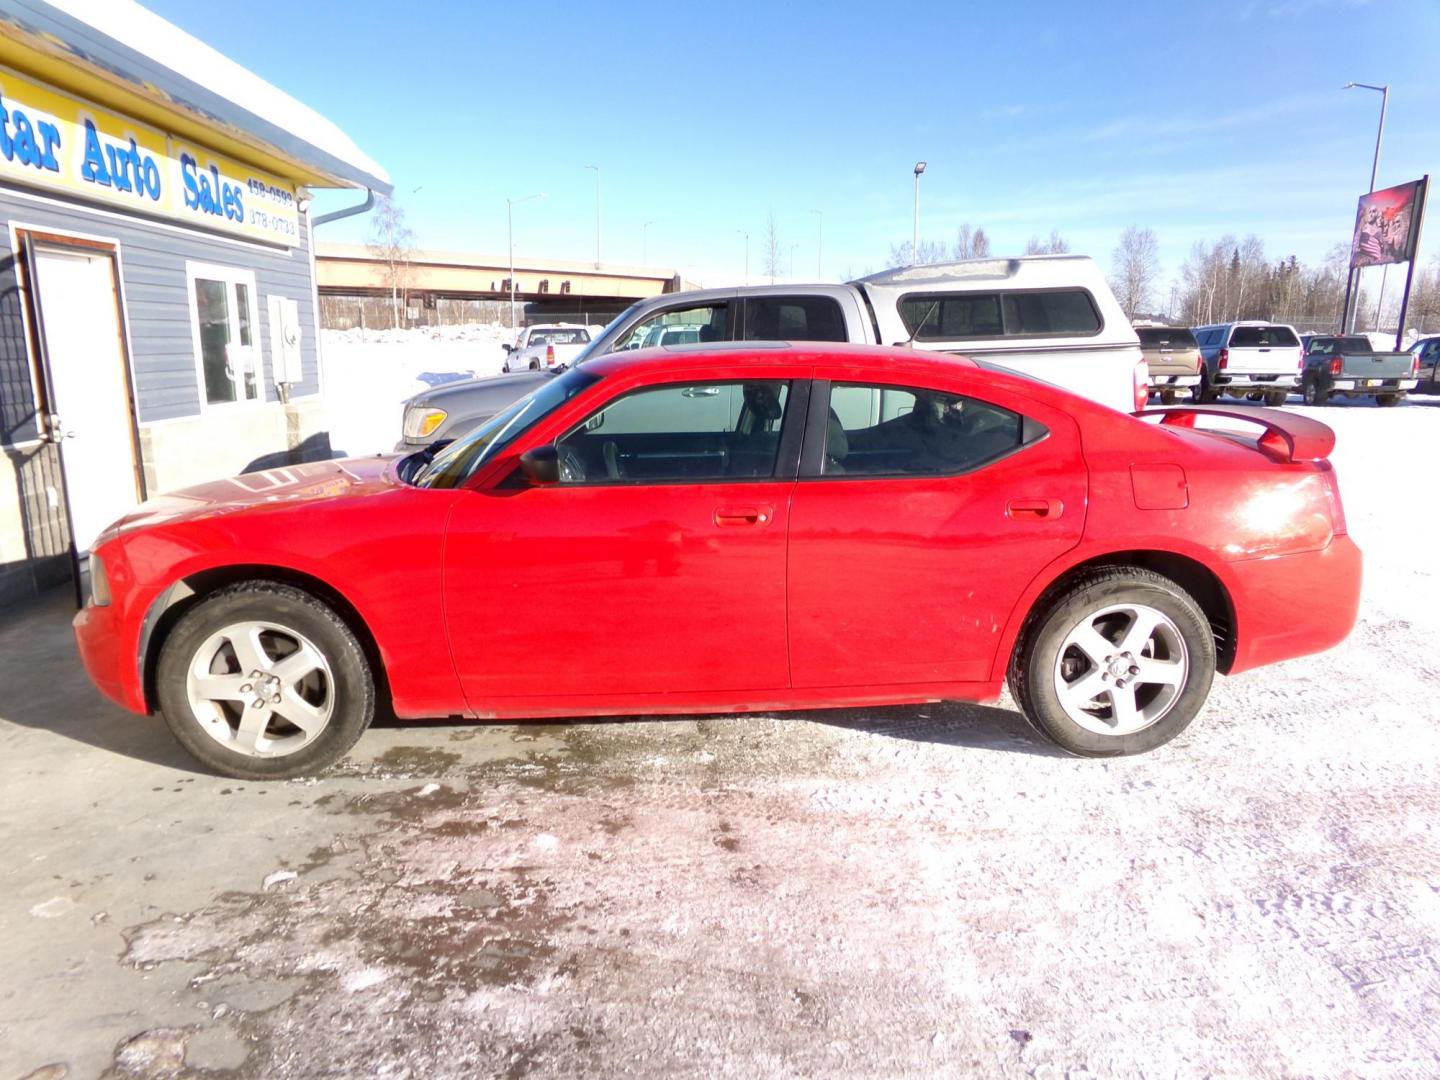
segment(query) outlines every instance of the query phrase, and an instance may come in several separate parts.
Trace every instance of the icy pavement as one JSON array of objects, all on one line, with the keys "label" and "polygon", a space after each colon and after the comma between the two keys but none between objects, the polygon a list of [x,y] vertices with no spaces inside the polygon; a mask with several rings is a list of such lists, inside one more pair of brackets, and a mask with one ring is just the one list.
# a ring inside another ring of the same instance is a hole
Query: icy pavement
[{"label": "icy pavement", "polygon": [[71,1074],[422,1077],[631,1075],[784,1076],[1429,1076],[1440,1072],[1440,594],[1428,478],[1440,437],[1440,401],[1394,409],[1348,406],[1313,411],[1333,426],[1351,530],[1368,556],[1362,625],[1339,650],[1217,683],[1209,708],[1178,742],[1142,758],[1088,762],[1057,755],[1008,708],[951,705],[760,717],[520,725],[387,725],[370,732],[347,764],[321,780],[256,786],[195,774],[161,728],[102,706],[67,665],[35,686],[33,649],[63,641],[63,611],[0,632],[0,702],[8,811],[0,823],[0,1078],[63,1063]]}]

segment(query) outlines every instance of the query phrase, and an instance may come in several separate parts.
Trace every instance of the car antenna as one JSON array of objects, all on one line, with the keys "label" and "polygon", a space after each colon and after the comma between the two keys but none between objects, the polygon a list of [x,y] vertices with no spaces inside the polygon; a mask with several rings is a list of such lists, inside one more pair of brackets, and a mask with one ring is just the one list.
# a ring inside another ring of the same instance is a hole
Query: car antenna
[{"label": "car antenna", "polygon": [[920,331],[926,324],[938,308],[939,301],[938,299],[933,302],[920,322],[907,340],[903,342],[897,342],[895,347],[914,348],[914,342]]}]

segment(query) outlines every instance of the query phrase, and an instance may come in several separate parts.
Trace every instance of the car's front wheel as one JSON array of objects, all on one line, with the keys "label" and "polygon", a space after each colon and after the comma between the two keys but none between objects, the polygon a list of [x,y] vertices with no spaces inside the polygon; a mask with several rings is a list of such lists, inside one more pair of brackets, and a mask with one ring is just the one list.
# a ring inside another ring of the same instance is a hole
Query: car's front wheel
[{"label": "car's front wheel", "polygon": [[1145,752],[1173,739],[1189,725],[1206,701],[1215,671],[1215,643],[1209,621],[1189,594],[1169,578],[1140,568],[1110,567],[1088,571],[1048,602],[1022,638],[1010,674],[1010,688],[1023,712],[1038,729],[1067,751],[1078,755],[1104,757]]},{"label": "car's front wheel", "polygon": [[157,695],[162,715],[174,735],[191,754],[217,773],[247,780],[283,779],[319,771],[341,759],[370,724],[375,708],[374,680],[365,653],[352,630],[329,606],[299,588],[275,582],[253,581],[230,586],[204,598],[182,616],[165,641],[157,668]]}]

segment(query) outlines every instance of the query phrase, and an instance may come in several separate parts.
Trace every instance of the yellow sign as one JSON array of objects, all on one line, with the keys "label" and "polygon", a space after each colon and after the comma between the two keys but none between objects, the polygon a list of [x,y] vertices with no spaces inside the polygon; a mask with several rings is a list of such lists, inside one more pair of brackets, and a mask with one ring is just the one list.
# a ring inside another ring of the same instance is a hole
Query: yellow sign
[{"label": "yellow sign", "polygon": [[71,97],[0,68],[0,179],[50,189],[203,228],[271,243],[294,245],[298,238],[298,212],[294,187],[282,180],[173,137],[161,131]]}]

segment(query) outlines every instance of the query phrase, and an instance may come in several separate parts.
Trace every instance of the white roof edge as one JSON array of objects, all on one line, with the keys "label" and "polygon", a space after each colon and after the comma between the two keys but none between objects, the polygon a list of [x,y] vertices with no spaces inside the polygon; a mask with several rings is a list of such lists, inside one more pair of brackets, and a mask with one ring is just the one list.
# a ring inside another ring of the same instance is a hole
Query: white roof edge
[{"label": "white roof edge", "polygon": [[312,146],[389,185],[388,172],[362,151],[336,124],[229,58],[133,0],[47,0],[50,6],[90,26],[119,43],[287,131]]},{"label": "white roof edge", "polygon": [[1000,256],[950,262],[897,267],[866,276],[857,280],[871,286],[894,286],[969,280],[1001,280],[1015,277],[1023,265],[1047,262],[1074,261],[1093,263],[1091,256],[1076,254]]}]

